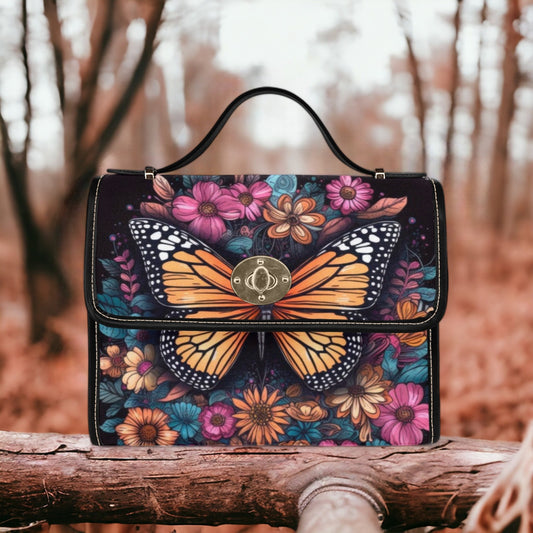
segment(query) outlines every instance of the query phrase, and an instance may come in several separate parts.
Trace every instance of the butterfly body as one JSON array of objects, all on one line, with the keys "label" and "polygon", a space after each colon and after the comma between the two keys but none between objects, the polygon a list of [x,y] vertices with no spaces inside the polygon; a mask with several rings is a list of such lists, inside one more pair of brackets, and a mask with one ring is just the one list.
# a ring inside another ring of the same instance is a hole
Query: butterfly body
[{"label": "butterfly body", "polygon": [[[141,251],[149,283],[155,298],[162,304],[173,309],[170,318],[201,320],[280,321],[289,324],[291,320],[341,321],[352,320],[360,310],[373,306],[379,296],[388,262],[399,235],[400,225],[393,221],[379,222],[351,230],[323,248],[314,256],[293,270],[290,290],[278,301],[264,306],[246,302],[237,296],[231,286],[231,275],[234,267],[200,240],[184,231],[162,222],[149,219],[134,219],[129,223],[132,234]],[[287,363],[311,390],[323,391],[345,379],[358,362],[362,352],[361,336],[356,332],[291,331],[287,328],[272,333]],[[249,334],[245,331],[213,331],[162,331],[160,339],[161,354],[172,372],[182,381],[195,388],[206,390],[215,387],[233,366]],[[258,332],[259,359],[264,359],[265,333]]]}]

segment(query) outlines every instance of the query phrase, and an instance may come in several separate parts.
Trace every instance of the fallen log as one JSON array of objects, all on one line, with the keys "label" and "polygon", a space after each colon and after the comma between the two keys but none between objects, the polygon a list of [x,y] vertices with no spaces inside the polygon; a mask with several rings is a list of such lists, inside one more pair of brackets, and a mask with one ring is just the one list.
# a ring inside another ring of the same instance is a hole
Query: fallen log
[{"label": "fallen log", "polygon": [[[365,531],[378,531],[379,520],[384,528],[401,530],[426,525],[454,527],[463,521],[471,507],[483,494],[518,450],[520,444],[457,438],[443,438],[436,444],[420,447],[160,447],[144,448],[92,446],[86,435],[70,435],[0,432],[0,527],[20,527],[34,522],[65,523],[96,522],[218,525],[225,523],[246,524],[261,523],[296,528],[301,515],[301,533],[328,532],[323,526],[328,520],[326,509],[352,517],[355,505],[373,523]],[[340,531],[335,525],[330,522],[331,531]],[[347,503],[339,506],[341,494]]]}]

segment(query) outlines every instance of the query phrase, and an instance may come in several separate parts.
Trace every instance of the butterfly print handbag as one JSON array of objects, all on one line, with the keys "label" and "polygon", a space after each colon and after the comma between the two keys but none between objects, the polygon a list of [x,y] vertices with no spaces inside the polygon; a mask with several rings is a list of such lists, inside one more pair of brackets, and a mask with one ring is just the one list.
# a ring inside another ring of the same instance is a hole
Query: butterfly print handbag
[{"label": "butterfly print handbag", "polygon": [[[92,443],[103,445],[342,445],[359,446],[428,444],[439,438],[438,322],[444,314],[447,292],[446,242],[443,195],[440,183],[421,173],[399,173],[361,168],[341,151],[315,112],[299,97],[283,89],[263,87],[246,92],[232,102],[200,144],[178,162],[160,169],[149,167],[142,171],[112,170],[93,181],[89,196],[86,248],[85,286],[89,331],[89,418]],[[207,148],[238,105],[250,97],[267,93],[288,97],[300,104],[312,117],[335,156],[355,171],[355,175],[176,175],[171,173],[199,157]]]}]

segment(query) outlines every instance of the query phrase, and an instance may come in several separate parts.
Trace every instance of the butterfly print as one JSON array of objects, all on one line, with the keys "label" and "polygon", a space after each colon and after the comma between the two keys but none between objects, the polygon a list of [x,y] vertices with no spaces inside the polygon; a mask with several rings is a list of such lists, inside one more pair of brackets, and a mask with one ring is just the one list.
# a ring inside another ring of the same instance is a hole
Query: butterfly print
[{"label": "butterfly print", "polygon": [[[176,319],[253,321],[274,319],[279,321],[304,320],[352,320],[358,318],[358,312],[374,305],[379,297],[389,260],[400,233],[400,223],[393,221],[381,221],[351,230],[323,247],[317,254],[293,270],[291,288],[282,299],[266,307],[246,302],[236,295],[231,286],[231,275],[234,267],[207,245],[192,235],[167,223],[147,218],[138,218],[129,221],[129,227],[141,253],[151,291],[158,302],[173,309],[169,316]],[[182,382],[201,390],[212,389],[228,373],[240,354],[249,333],[245,331],[180,331],[162,330],[160,338],[160,352],[169,368]],[[362,352],[361,336],[358,332],[274,331],[273,335],[287,363],[309,388],[316,391],[323,391],[344,380],[356,366]]]}]

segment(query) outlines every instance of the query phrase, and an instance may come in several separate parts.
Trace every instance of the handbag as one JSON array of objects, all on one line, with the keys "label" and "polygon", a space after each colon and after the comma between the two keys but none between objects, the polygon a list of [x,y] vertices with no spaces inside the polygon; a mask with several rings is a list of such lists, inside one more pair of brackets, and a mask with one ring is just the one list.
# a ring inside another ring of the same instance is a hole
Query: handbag
[{"label": "handbag", "polygon": [[[353,162],[341,151],[316,113],[299,97],[281,88],[261,87],[243,93],[229,105],[203,140],[187,155],[164,169],[112,170],[92,181],[88,203],[85,272],[85,294],[88,313],[89,351],[89,425],[93,444],[146,446],[155,445],[417,445],[431,443],[439,438],[438,324],[443,315],[447,296],[446,238],[443,192],[439,182],[421,173],[405,173],[366,169]],[[293,99],[310,114],[334,154],[358,175],[178,175],[170,174],[201,156],[240,103],[259,94],[274,94]]]}]

